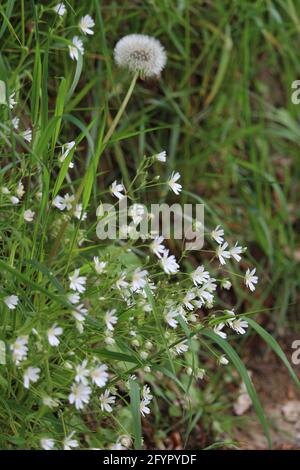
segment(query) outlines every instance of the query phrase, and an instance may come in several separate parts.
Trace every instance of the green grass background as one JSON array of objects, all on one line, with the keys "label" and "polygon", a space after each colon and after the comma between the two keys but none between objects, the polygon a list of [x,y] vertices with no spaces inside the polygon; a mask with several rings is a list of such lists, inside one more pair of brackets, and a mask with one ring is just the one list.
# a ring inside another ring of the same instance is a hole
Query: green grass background
[{"label": "green grass background", "polygon": [[[61,29],[54,28],[54,17],[49,11],[57,2],[12,1],[8,0],[0,4],[0,79],[6,82],[10,90],[16,89],[24,112],[21,120],[24,126],[32,124],[34,132],[33,147],[22,163],[25,173],[29,172],[33,161],[49,169],[41,172],[46,204],[49,190],[48,179],[56,146],[77,138],[78,146],[74,185],[78,185],[84,173],[97,154],[99,134],[109,124],[116,113],[129,84],[130,77],[114,65],[113,48],[118,38],[130,33],[145,33],[157,37],[167,49],[168,63],[159,81],[139,82],[116,134],[89,181],[91,185],[90,204],[98,205],[100,192],[115,179],[130,180],[142,156],[166,149],[168,156],[167,167],[156,169],[166,176],[175,169],[181,172],[185,191],[181,195],[182,201],[205,202],[205,221],[209,228],[221,223],[229,238],[248,246],[248,259],[256,267],[261,280],[255,296],[250,296],[236,285],[236,309],[266,312],[265,322],[271,325],[275,337],[286,328],[298,329],[300,272],[299,267],[299,181],[300,107],[291,103],[291,83],[300,78],[300,2],[296,0],[238,0],[190,1],[186,0],[126,1],[105,1],[95,0],[67,2],[68,14]],[[70,39],[78,32],[75,26],[82,15],[88,13],[96,19],[95,35],[86,41],[84,60],[76,65],[69,57],[66,36]],[[8,150],[4,145],[0,156],[1,168],[0,173],[3,183],[16,162],[16,143],[13,138]],[[42,262],[46,256],[43,243],[46,233],[40,233],[36,224],[32,257]],[[39,20],[42,10],[48,8],[50,21]],[[18,246],[14,243],[8,256],[11,264]],[[51,151],[46,150],[50,135],[53,143]],[[19,242],[26,253],[26,238]],[[195,263],[201,259],[195,252],[192,257]],[[41,212],[39,222],[43,225],[45,215]],[[50,120],[63,113],[62,119]],[[64,183],[64,189],[73,187]]]}]

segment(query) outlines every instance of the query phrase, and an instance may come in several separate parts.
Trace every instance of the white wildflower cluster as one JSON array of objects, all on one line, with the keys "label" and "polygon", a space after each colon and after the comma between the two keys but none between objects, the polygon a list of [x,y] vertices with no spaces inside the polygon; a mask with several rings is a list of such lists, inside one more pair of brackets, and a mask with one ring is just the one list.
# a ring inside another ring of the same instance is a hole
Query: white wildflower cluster
[{"label": "white wildflower cluster", "polygon": [[[18,133],[26,143],[31,143],[32,139],[32,129],[29,127],[22,130]],[[13,91],[9,96],[6,104],[11,111],[14,110],[18,102],[17,103],[16,95],[16,91]],[[13,116],[11,119],[11,126],[13,131],[15,132],[19,131],[20,122],[20,118],[17,116]]]},{"label": "white wildflower cluster", "polygon": [[[72,39],[72,43],[69,47],[69,54],[71,59],[77,61],[78,61],[79,57],[79,53],[84,56],[84,45],[83,41],[79,36],[75,35]],[[78,25],[80,32],[84,34],[85,35],[92,35],[94,34],[93,27],[95,26],[95,22],[91,16],[87,14],[81,18],[79,23]]]},{"label": "white wildflower cluster", "polygon": [[[139,382],[141,390],[140,413],[146,419],[151,413],[150,405],[153,397],[147,382],[156,382],[156,357],[172,357],[183,362],[182,373],[193,375],[196,380],[203,380],[205,372],[200,366],[194,370],[184,364],[188,356],[190,344],[184,333],[186,327],[193,333],[195,340],[201,328],[208,328],[221,338],[227,340],[229,332],[244,335],[248,328],[247,320],[231,309],[213,311],[215,305],[219,306],[219,293],[230,289],[232,272],[226,272],[226,264],[229,260],[239,263],[245,250],[237,242],[232,245],[225,241],[223,229],[218,225],[207,237],[207,244],[218,243],[217,250],[212,251],[211,262],[206,259],[189,273],[182,270],[182,259],[171,253],[169,240],[157,232],[141,241],[129,238],[123,245],[108,246],[104,249],[92,249],[89,257],[74,256],[64,272],[63,267],[47,275],[52,279],[48,286],[50,296],[46,306],[52,314],[46,316],[31,329],[26,326],[21,334],[10,341],[11,359],[15,366],[16,374],[26,393],[33,397],[41,397],[38,402],[49,411],[69,409],[70,416],[96,410],[98,421],[118,412],[121,407],[130,405],[130,393],[126,394],[133,370],[125,368],[123,360],[129,356],[131,361],[136,361],[135,380]],[[56,195],[49,209],[54,221],[60,221],[63,213],[69,214],[67,220],[71,221],[70,213],[81,223],[87,216],[80,203],[75,204],[76,196],[66,191],[64,195]],[[40,447],[47,450],[57,448],[72,449],[80,446],[79,439],[75,440],[70,427],[70,433],[57,439],[46,428],[40,440]],[[152,185],[172,189],[175,195],[179,194],[182,188],[179,184],[180,173],[173,172],[171,178],[158,182],[155,178],[142,180],[140,190]],[[25,295],[6,291],[2,298],[8,314],[15,309],[18,314],[26,304]],[[132,188],[126,188],[122,181],[115,180],[107,190],[107,197],[118,201],[131,196]],[[128,215],[131,227],[138,227],[146,215],[145,207],[136,199],[131,206]],[[167,159],[166,152],[162,152],[144,158],[140,171],[143,176],[158,162],[162,163]],[[13,192],[21,200],[25,193],[23,183],[2,190],[3,199]],[[252,292],[258,280],[254,270],[247,269],[244,282]],[[72,142],[62,148],[62,165],[76,145]],[[109,447],[129,448],[119,438]],[[217,355],[217,363],[221,365],[229,364],[226,356]],[[81,237],[80,232],[71,226],[72,240]],[[52,384],[51,393],[45,394],[45,382],[50,380]],[[96,215],[97,219],[106,216],[99,205]],[[62,386],[59,379],[62,373],[67,374]],[[69,247],[67,240],[62,240],[63,246]],[[141,257],[141,252],[147,256]]]},{"label": "white wildflower cluster", "polygon": [[[85,50],[84,49],[84,45],[83,41],[81,37],[76,35],[71,38],[71,44],[68,46],[70,58],[73,60],[78,61],[79,58],[79,54],[84,55]],[[81,17],[79,21],[77,26],[79,30],[79,32],[85,36],[94,35],[94,31],[95,23],[93,18],[89,14],[85,14],[85,15]],[[54,6],[53,10],[59,19],[61,20],[67,16],[67,6],[64,2],[60,2]]]},{"label": "white wildflower cluster", "polygon": [[151,402],[153,398],[151,391],[148,385],[144,385],[142,392],[142,398],[140,404],[140,411],[143,417],[144,416],[150,413],[150,410],[149,405]]},{"label": "white wildflower cluster", "polygon": [[[69,402],[74,405],[77,410],[81,410],[89,403],[92,392],[92,386],[103,388],[107,383],[109,376],[107,369],[108,369],[107,365],[99,363],[94,357],[93,363],[88,366],[88,360],[86,359],[75,367],[75,376],[74,381],[71,387],[71,392],[69,395]],[[116,397],[110,395],[108,388],[98,397],[102,411],[112,412],[110,404],[114,403]]]},{"label": "white wildflower cluster", "polygon": [[72,215],[79,220],[84,220],[87,218],[87,214],[83,209],[82,203],[78,203],[73,207],[75,199],[75,195],[69,195],[69,193],[67,193],[63,196],[57,195],[54,199],[53,201],[53,205],[61,211],[72,211]]},{"label": "white wildflower cluster", "polygon": [[[170,381],[174,374],[167,371],[173,360],[179,373],[202,380],[206,374],[204,368],[190,365],[190,344],[195,344],[203,328],[225,341],[229,332],[244,335],[248,328],[247,320],[231,308],[228,291],[234,279],[242,278],[246,288],[253,292],[258,281],[255,268],[248,268],[244,276],[226,268],[230,262],[240,263],[245,249],[238,244],[224,239],[224,230],[219,226],[209,233],[206,242],[209,246],[217,244],[217,248],[205,250],[202,260],[198,251],[193,258],[194,269],[185,251],[158,230],[144,234],[142,240],[134,236],[138,226],[153,216],[142,203],[143,195],[149,190],[158,191],[160,197],[179,196],[182,191],[181,174],[175,170],[163,178],[158,177],[156,168],[167,161],[167,151],[157,148],[152,156],[144,156],[130,183],[117,174],[103,176],[105,183],[101,196],[116,206],[126,198],[132,200],[127,219],[119,229],[117,241],[105,242],[96,237],[96,221],[105,219],[104,205],[100,202],[95,214],[93,204],[97,196],[86,202],[76,190],[78,180],[67,172],[75,166],[72,159],[81,137],[59,139],[56,148],[51,141],[47,149],[51,155],[56,152],[49,166],[50,182],[47,173],[42,180],[40,167],[28,171],[26,159],[17,167],[12,180],[1,187],[0,205],[11,229],[1,237],[1,251],[8,238],[9,243],[3,251],[7,257],[7,277],[1,274],[0,302],[3,334],[7,353],[7,380],[9,392],[15,401],[22,400],[22,407],[29,406],[28,428],[37,428],[38,446],[46,450],[84,448],[98,448],[89,432],[76,432],[81,425],[95,429],[105,423],[105,434],[114,436],[104,447],[114,449],[129,449],[133,443],[130,432],[124,436],[124,425],[120,426],[122,434],[114,432],[116,425],[124,416],[127,420],[131,406],[131,388],[133,379],[140,389],[140,414],[145,419],[151,419],[151,404],[154,393],[164,379],[163,370]],[[122,39],[115,47],[115,61],[143,78],[159,76],[166,63],[166,53],[158,41],[143,35],[131,35]],[[49,9],[59,25],[67,19],[68,3],[60,2]],[[93,35],[94,21],[87,13],[80,19],[78,27],[83,36]],[[77,61],[84,52],[82,39],[74,35],[69,51],[72,59]],[[229,359],[217,353],[216,365],[226,365]],[[17,104],[13,93],[8,103],[11,110]],[[23,230],[14,241],[14,226]],[[22,135],[28,142],[31,138],[31,130]],[[44,189],[49,184],[49,196],[46,201]],[[13,127],[17,129],[19,122],[14,116]],[[162,395],[157,394],[157,407]]]},{"label": "white wildflower cluster", "polygon": [[[218,225],[210,234],[212,239],[217,242],[218,246],[215,253],[219,261],[222,266],[226,264],[227,260],[231,259],[237,262],[241,261],[241,256],[247,249],[238,245],[237,241],[234,246],[230,247],[229,246],[228,242],[224,241],[224,230]],[[248,268],[245,274],[244,279],[245,285],[253,292],[258,281],[258,276],[255,275],[256,271],[256,267],[251,270]],[[227,280],[223,280],[222,288],[226,289],[230,289],[231,285],[230,281]]]}]

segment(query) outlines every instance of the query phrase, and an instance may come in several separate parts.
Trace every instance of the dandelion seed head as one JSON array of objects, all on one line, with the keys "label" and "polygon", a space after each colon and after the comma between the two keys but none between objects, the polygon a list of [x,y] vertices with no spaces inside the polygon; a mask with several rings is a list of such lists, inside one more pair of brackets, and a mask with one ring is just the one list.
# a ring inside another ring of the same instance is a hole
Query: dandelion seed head
[{"label": "dandelion seed head", "polygon": [[158,40],[149,36],[141,34],[131,34],[124,37],[117,42],[114,52],[114,57],[117,64],[121,67],[127,67],[130,71],[134,73],[138,72],[142,78],[147,78],[155,76],[159,76],[166,64],[167,58],[165,50]]}]

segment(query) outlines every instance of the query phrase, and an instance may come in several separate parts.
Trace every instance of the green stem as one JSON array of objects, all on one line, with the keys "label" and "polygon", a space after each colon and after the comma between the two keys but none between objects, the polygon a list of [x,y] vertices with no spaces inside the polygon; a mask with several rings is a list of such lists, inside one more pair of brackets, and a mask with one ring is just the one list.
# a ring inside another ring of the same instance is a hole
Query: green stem
[{"label": "green stem", "polygon": [[[118,112],[112,122],[101,144],[101,148],[99,158],[104,151],[106,146],[113,134],[124,112],[132,94],[139,74],[137,72],[133,77],[130,86]],[[60,231],[57,237],[54,245],[50,253],[50,264],[52,259],[54,259],[56,255],[66,229],[69,222],[67,219],[62,226]],[[88,168],[75,195],[75,198],[73,203],[73,207],[71,211],[71,215],[72,215],[77,203],[78,203],[86,183],[87,178],[89,174],[89,168]]]}]

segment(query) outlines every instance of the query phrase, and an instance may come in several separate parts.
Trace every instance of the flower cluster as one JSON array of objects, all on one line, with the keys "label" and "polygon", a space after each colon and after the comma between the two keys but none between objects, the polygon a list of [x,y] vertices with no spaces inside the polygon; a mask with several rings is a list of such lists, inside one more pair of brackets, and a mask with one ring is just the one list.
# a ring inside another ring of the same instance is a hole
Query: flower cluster
[{"label": "flower cluster", "polygon": [[[8,396],[29,406],[32,413],[28,418],[29,427],[37,430],[30,446],[46,449],[100,448],[126,449],[131,447],[133,430],[126,427],[131,408],[131,389],[133,380],[140,391],[139,411],[142,418],[150,420],[153,396],[166,375],[170,381],[175,372],[202,381],[206,370],[191,363],[190,356],[195,354],[198,337],[205,328],[225,341],[228,331],[241,335],[247,333],[248,321],[232,309],[228,292],[232,287],[231,281],[241,279],[246,288],[253,292],[258,281],[255,268],[248,268],[243,276],[237,268],[246,249],[237,242],[224,239],[224,230],[220,225],[206,233],[206,246],[201,259],[198,251],[192,260],[183,247],[158,231],[146,233],[141,240],[134,235],[145,217],[154,217],[146,212],[143,203],[151,190],[161,198],[180,196],[182,191],[181,174],[175,170],[162,179],[156,172],[168,161],[165,149],[142,158],[130,183],[118,176],[105,175],[105,187],[87,202],[76,188],[78,181],[73,175],[78,169],[73,158],[82,136],[60,140],[56,137],[56,141],[45,146],[51,155],[51,162],[43,174],[39,164],[20,161],[10,182],[1,183],[0,204],[10,230],[1,238],[7,266],[7,279],[3,276],[0,295],[0,304],[3,315],[2,329],[7,357],[6,383]],[[144,78],[159,76],[166,63],[166,54],[159,41],[144,35],[129,35],[119,41],[114,49],[117,64]],[[120,227],[116,241],[100,242],[96,235],[96,222],[105,220],[108,215],[103,208],[104,200],[118,204],[127,198],[132,201],[126,222]],[[71,60],[78,60],[84,52],[83,41],[79,36],[74,36],[69,49]],[[77,26],[83,35],[93,35],[94,21],[90,15],[84,15]],[[67,13],[67,3],[60,2],[49,10],[60,25]],[[214,350],[215,366],[228,364],[228,358]],[[15,92],[10,95],[6,111],[14,109],[17,103]],[[29,128],[20,133],[27,143],[31,142],[32,132]],[[18,130],[20,119],[14,116],[12,122],[14,132]],[[97,431],[101,443],[93,441],[93,430]],[[105,437],[100,431],[105,421]],[[116,431],[116,423],[126,423]],[[14,227],[21,229],[17,236]],[[163,394],[157,394],[158,401]]]}]

